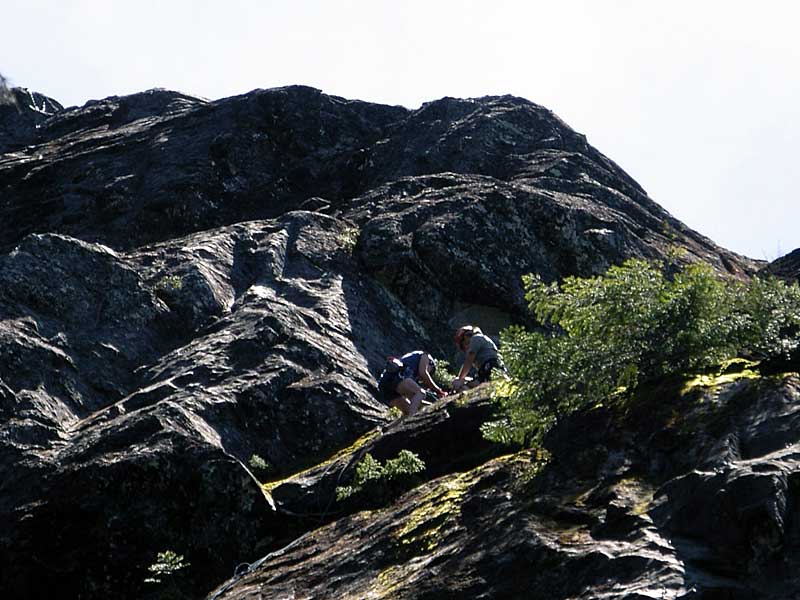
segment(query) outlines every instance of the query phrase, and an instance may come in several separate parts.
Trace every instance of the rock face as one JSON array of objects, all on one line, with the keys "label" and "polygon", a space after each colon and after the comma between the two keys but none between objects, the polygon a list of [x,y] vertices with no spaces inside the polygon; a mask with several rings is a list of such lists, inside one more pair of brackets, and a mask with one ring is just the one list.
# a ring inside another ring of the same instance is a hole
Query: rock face
[{"label": "rock face", "polygon": [[[472,468],[437,477],[403,495],[388,508],[351,514],[316,530],[251,565],[249,571],[219,587],[209,598],[226,599],[306,597],[311,598],[690,598],[795,598],[800,592],[796,555],[800,534],[796,521],[800,489],[795,481],[798,466],[797,407],[800,400],[800,381],[795,374],[784,379],[756,378],[691,388],[685,395],[664,389],[638,401],[625,417],[601,410],[568,420],[546,442],[553,459],[544,466],[526,452],[502,456]],[[409,446],[425,453],[412,435]],[[684,412],[677,420],[673,414],[677,405]]]},{"label": "rock face", "polygon": [[[535,271],[547,279],[595,274],[630,257],[660,258],[679,245],[687,261],[701,259],[736,277],[748,277],[762,265],[718,247],[665,213],[628,175],[545,108],[509,95],[471,100],[444,98],[414,111],[328,96],[310,88],[290,86],[212,102],[160,89],[65,109],[46,97],[17,89],[17,104],[0,107],[0,589],[4,598],[81,597],[154,598],[168,592],[144,581],[157,553],[171,548],[192,564],[175,582],[189,597],[200,597],[231,575],[237,564],[269,556],[222,595],[368,597],[455,597],[468,592],[484,597],[516,597],[524,587],[551,598],[583,595],[609,596],[615,572],[630,589],[655,590],[660,579],[673,596],[721,577],[751,592],[768,579],[737,576],[731,556],[713,556],[723,567],[703,569],[703,558],[721,537],[702,537],[697,565],[668,536],[691,537],[687,520],[702,509],[683,503],[692,485],[718,495],[734,480],[703,474],[698,456],[664,454],[660,468],[647,462],[637,427],[609,426],[608,457],[630,456],[614,484],[605,458],[573,465],[582,478],[558,476],[553,463],[543,473],[562,494],[518,493],[516,473],[532,463],[528,456],[501,457],[478,433],[493,406],[486,395],[433,406],[414,419],[397,424],[378,398],[375,382],[386,356],[422,347],[451,361],[452,328],[476,321],[492,334],[509,323],[529,321],[519,277]],[[427,464],[426,484],[369,517],[358,503],[331,504],[332,493],[367,449],[383,461],[405,447],[419,452]],[[777,557],[794,543],[792,482],[766,476],[772,454],[761,466],[721,461],[753,483],[755,514],[773,497],[769,538],[750,554],[746,565],[777,570]],[[661,499],[643,514],[602,491],[635,474]],[[634,538],[612,542],[618,518],[664,551],[654,561]],[[583,545],[575,552],[561,537],[570,518]],[[553,572],[537,580],[513,575],[533,563]],[[773,396],[790,408],[796,384],[789,379]],[[582,506],[568,504],[569,492],[600,489]],[[577,570],[586,576],[563,589],[557,575]],[[281,570],[281,555],[297,560],[312,553],[296,570]],[[790,409],[775,430],[791,431]],[[741,544],[753,532],[744,525],[734,541]],[[560,464],[576,453],[552,449]],[[485,531],[502,541],[488,545]]]},{"label": "rock face", "polygon": [[[3,85],[0,89],[0,155],[16,150],[26,153],[32,152],[37,139],[37,131],[40,125],[58,112],[63,110],[63,106],[56,101],[41,94],[22,88],[13,88],[9,90]],[[4,84],[4,79],[0,83]]]},{"label": "rock face", "polygon": [[800,247],[792,252],[784,256],[777,259],[762,269],[763,273],[776,276],[787,281],[796,281],[800,282]]},{"label": "rock face", "polygon": [[[2,261],[3,290],[2,355],[4,501],[2,547],[9,570],[2,588],[22,598],[68,580],[77,593],[90,596],[119,593],[116,586],[125,586],[135,598],[142,583],[141,565],[153,548],[194,547],[193,537],[204,538],[200,565],[214,565],[217,556],[236,556],[245,547],[255,548],[268,533],[269,509],[257,484],[243,466],[256,453],[280,472],[328,453],[388,417],[371,393],[370,360],[377,370],[379,341],[400,347],[403,329],[393,328],[382,317],[394,307],[382,287],[358,278],[351,256],[338,245],[344,226],[325,215],[291,212],[276,222],[251,222],[122,255],[106,248],[53,234],[30,236]],[[60,553],[69,548],[75,562],[52,559],[53,571],[23,567],[44,548]],[[109,555],[115,563],[140,566],[114,575],[113,587],[106,587]],[[370,306],[366,311],[348,303],[351,296]],[[215,573],[218,579],[228,574],[227,563]]]}]

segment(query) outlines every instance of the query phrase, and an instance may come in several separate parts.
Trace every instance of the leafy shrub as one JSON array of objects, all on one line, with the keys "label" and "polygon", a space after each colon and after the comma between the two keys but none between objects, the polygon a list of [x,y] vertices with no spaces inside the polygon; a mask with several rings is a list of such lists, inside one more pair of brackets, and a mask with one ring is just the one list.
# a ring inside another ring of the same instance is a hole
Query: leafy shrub
[{"label": "leafy shrub", "polygon": [[436,359],[436,369],[431,377],[439,387],[445,390],[450,390],[452,386],[452,381],[456,375],[451,372],[451,367],[448,361],[443,359]]},{"label": "leafy shrub", "polygon": [[181,290],[183,285],[183,281],[180,276],[174,275],[169,275],[161,278],[156,284],[156,290],[163,292],[177,292]]},{"label": "leafy shrub", "polygon": [[356,465],[354,478],[351,485],[336,488],[337,501],[341,502],[357,494],[369,491],[374,500],[382,501],[402,490],[411,480],[412,476],[425,471],[425,464],[418,455],[408,450],[401,450],[395,458],[387,460],[384,466],[369,453]]},{"label": "leafy shrub", "polygon": [[337,236],[337,243],[347,255],[352,255],[359,239],[360,231],[357,227],[345,227]]},{"label": "leafy shrub", "polygon": [[387,460],[383,470],[383,478],[390,481],[399,479],[408,475],[413,475],[425,471],[425,464],[416,453],[406,450],[401,450],[396,458]]},{"label": "leafy shrub", "polygon": [[260,474],[267,474],[270,472],[271,468],[270,464],[265,461],[260,455],[256,454],[252,454],[248,462],[249,465],[252,470]]},{"label": "leafy shrub", "polygon": [[753,279],[743,291],[738,301],[741,309],[748,317],[744,325],[744,346],[751,353],[760,358],[787,357],[797,352],[800,341],[800,286],[796,283],[789,285],[774,277]]},{"label": "leafy shrub", "polygon": [[505,418],[484,425],[483,434],[494,441],[530,444],[550,428],[560,416],[631,390],[641,383],[661,376],[706,368],[744,352],[764,359],[797,350],[800,321],[800,288],[774,279],[755,279],[748,283],[720,278],[707,264],[696,264],[680,269],[658,262],[631,260],[608,270],[604,275],[590,278],[567,277],[562,284],[546,284],[536,275],[525,276],[526,299],[544,330],[531,332],[514,325],[501,335],[503,356],[513,380],[499,385],[497,392],[505,409]]},{"label": "leafy shrub", "polygon": [[147,568],[152,575],[144,580],[145,583],[154,584],[163,584],[159,592],[158,597],[167,600],[183,600],[189,598],[180,588],[178,579],[182,570],[190,566],[190,563],[186,562],[183,555],[179,555],[172,550],[168,550],[163,552],[158,552],[156,561]]},{"label": "leafy shrub", "polygon": [[191,564],[185,561],[184,555],[179,555],[173,551],[169,550],[166,551],[157,553],[157,558],[155,562],[148,567],[148,571],[154,575],[144,580],[148,583],[162,583],[163,578],[170,577]]}]

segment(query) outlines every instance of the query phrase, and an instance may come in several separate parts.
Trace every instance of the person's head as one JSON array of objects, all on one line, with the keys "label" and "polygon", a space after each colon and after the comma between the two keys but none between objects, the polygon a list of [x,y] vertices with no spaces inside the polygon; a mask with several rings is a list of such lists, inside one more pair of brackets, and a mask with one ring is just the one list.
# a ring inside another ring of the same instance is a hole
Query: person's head
[{"label": "person's head", "polygon": [[473,335],[481,333],[480,327],[468,325],[460,328],[456,331],[455,338],[455,343],[457,348],[462,351],[466,350]]}]

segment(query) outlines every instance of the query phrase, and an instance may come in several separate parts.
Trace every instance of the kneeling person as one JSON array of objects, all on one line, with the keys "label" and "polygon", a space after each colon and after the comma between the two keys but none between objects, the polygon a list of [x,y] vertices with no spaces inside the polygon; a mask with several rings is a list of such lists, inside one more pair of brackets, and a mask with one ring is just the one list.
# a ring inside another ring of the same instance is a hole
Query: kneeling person
[{"label": "kneeling person", "polygon": [[[452,387],[456,392],[460,392],[468,386],[471,387],[491,380],[493,369],[505,371],[497,346],[492,339],[482,333],[481,329],[476,326],[464,326],[457,330],[455,337],[455,341],[457,348],[465,353],[465,359],[458,376],[453,381]],[[467,375],[474,366],[477,370],[477,377],[467,383]]]},{"label": "kneeling person", "polygon": [[424,387],[433,391],[440,397],[445,395],[444,391],[430,378],[436,367],[435,361],[430,355],[422,351],[414,351],[404,355],[399,359],[393,359],[389,366],[383,372],[380,377],[378,386],[385,403],[400,410],[404,416],[410,416],[418,412],[425,397]]}]

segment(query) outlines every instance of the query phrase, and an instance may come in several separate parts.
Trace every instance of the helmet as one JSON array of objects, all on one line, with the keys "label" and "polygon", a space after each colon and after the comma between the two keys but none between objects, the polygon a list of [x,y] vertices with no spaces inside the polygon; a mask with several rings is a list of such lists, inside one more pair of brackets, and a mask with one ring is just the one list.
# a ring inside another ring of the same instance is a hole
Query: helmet
[{"label": "helmet", "polygon": [[463,341],[465,337],[471,337],[473,333],[472,326],[466,326],[459,328],[456,332],[454,340],[457,347],[461,349]]}]

